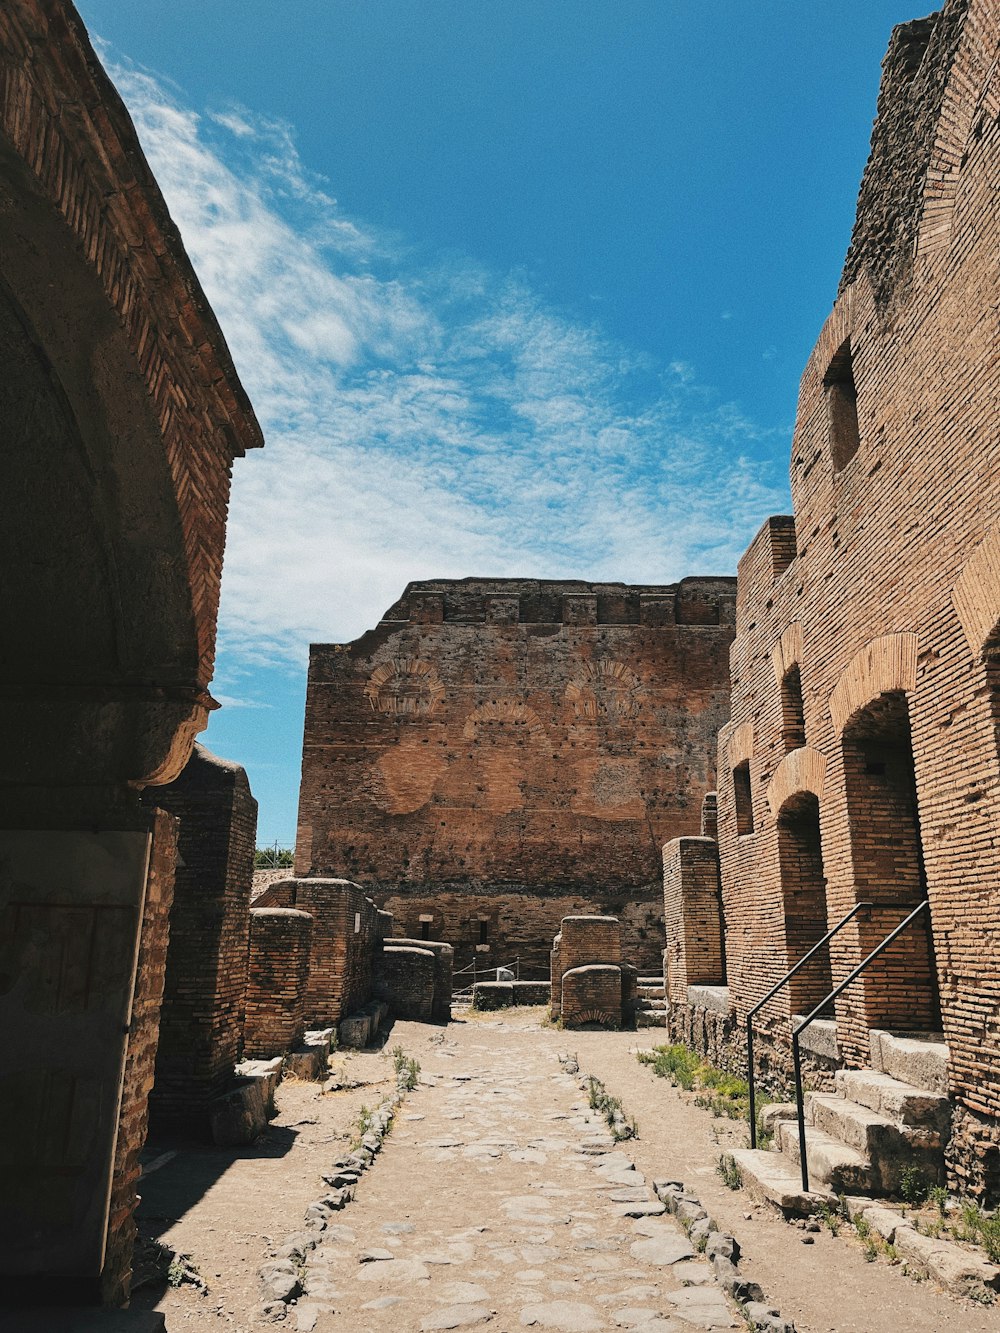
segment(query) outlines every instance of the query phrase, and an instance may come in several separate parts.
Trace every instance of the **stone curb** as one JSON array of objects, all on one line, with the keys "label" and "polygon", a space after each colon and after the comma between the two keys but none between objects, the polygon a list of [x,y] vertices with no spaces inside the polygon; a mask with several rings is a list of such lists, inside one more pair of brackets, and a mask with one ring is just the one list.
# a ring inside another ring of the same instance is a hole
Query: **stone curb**
[{"label": "stone curb", "polygon": [[363,1172],[372,1165],[391,1128],[397,1111],[406,1097],[408,1073],[404,1070],[397,1076],[395,1092],[382,1100],[371,1114],[369,1130],[365,1133],[358,1148],[349,1154],[336,1160],[322,1178],[330,1190],[308,1205],[305,1211],[303,1229],[291,1234],[276,1251],[274,1257],[260,1266],[259,1275],[265,1290],[262,1303],[258,1308],[258,1317],[277,1322],[286,1318],[289,1304],[304,1293],[301,1277],[301,1268],[306,1255],[319,1245],[334,1216],[354,1198],[355,1187]]},{"label": "stone curb", "polygon": [[795,1333],[794,1324],[781,1318],[779,1310],[765,1302],[764,1294],[758,1284],[740,1275],[738,1267],[741,1249],[735,1237],[721,1231],[702,1206],[697,1196],[685,1189],[683,1182],[671,1180],[653,1180],[653,1190],[668,1211],[675,1215],[697,1249],[702,1250],[712,1264],[716,1279],[727,1295],[737,1302],[752,1328],[760,1333]]}]

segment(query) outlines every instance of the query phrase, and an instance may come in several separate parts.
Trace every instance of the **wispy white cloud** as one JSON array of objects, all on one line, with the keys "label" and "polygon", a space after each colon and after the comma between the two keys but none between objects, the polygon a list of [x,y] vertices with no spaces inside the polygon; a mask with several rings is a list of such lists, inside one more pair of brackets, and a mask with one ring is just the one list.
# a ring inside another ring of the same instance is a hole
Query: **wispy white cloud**
[{"label": "wispy white cloud", "polygon": [[201,116],[155,77],[106,56],[265,429],[267,448],[239,463],[235,473],[220,618],[220,644],[232,663],[302,662],[307,642],[349,639],[373,623],[411,578],[480,574],[669,581],[687,573],[729,572],[762,517],[785,505],[783,479],[774,463],[774,432],[763,430],[700,384],[694,367],[674,358],[660,366],[609,339],[599,326],[552,309],[519,274],[495,274],[470,261],[420,258],[400,240],[345,216],[327,187],[300,162],[290,128],[237,107]]}]

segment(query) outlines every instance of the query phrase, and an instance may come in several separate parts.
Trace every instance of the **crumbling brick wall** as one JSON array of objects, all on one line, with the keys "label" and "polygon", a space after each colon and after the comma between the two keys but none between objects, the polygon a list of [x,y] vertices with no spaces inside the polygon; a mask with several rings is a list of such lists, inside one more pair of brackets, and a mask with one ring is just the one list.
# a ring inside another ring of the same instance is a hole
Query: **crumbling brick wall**
[{"label": "crumbling brick wall", "polygon": [[433,952],[422,944],[416,946],[387,941],[382,951],[375,960],[374,981],[374,995],[389,1005],[393,1016],[400,1019],[424,1022],[431,1022],[434,1015],[436,959]]},{"label": "crumbling brick wall", "polygon": [[393,948],[410,946],[430,951],[435,959],[432,1011],[431,1018],[436,1022],[449,1022],[451,1017],[451,1000],[453,989],[453,964],[454,952],[451,946],[443,942],[426,939],[412,939],[394,936],[386,942]]},{"label": "crumbling brick wall", "polygon": [[359,886],[346,880],[317,878],[307,879],[290,877],[273,883],[256,898],[255,907],[297,907],[313,916],[310,970],[305,1003],[306,1023],[318,1026],[337,1025],[341,1018],[354,1013],[366,1004],[372,992],[373,967],[385,930],[391,928],[391,918],[380,912]]},{"label": "crumbling brick wall", "polygon": [[565,1028],[593,1024],[614,1028],[621,1027],[623,1002],[633,1007],[637,974],[632,971],[623,979],[620,923],[612,916],[566,916],[553,945],[551,985],[553,1015],[561,1018]]},{"label": "crumbling brick wall", "polygon": [[[1000,536],[992,519],[1000,506],[1000,369],[995,312],[1000,301],[1000,224],[995,195],[1000,146],[1000,101],[995,58],[1000,18],[989,0],[948,0],[940,13],[896,32],[888,61],[844,284],[803,374],[790,466],[794,516],[768,520],[739,564],[731,721],[721,732],[718,768],[719,826],[730,992],[740,1019],[800,952],[820,921],[797,933],[789,907],[790,869],[826,894],[825,920],[832,925],[861,900],[880,905],[843,928],[823,961],[835,983],[926,893],[931,907],[885,959],[845,993],[835,1009],[841,1053],[850,1064],[868,1063],[870,1027],[944,1028],[961,1133],[951,1149],[951,1184],[1000,1199],[993,1129],[1000,1110],[1000,984],[994,962],[1000,943],[996,644],[1000,615]],[[822,874],[803,857],[782,867],[781,822],[807,796],[818,804]],[[761,1015],[761,1026],[786,1053],[793,996],[787,989]],[[798,676],[805,744],[790,745],[788,692]],[[742,772],[748,772],[750,820],[740,811]]]},{"label": "crumbling brick wall", "polygon": [[506,964],[519,957],[522,975],[545,977],[549,942],[564,914],[613,912],[624,920],[627,956],[644,972],[657,969],[662,945],[659,850],[664,840],[700,829],[696,798],[714,779],[715,733],[726,715],[733,595],[731,579],[689,579],[667,586],[475,579],[413,583],[377,627],[350,645],[313,645],[310,661],[296,858],[298,875],[348,874],[392,910],[406,936],[420,937],[420,917],[431,916],[430,934],[455,946],[457,967]]},{"label": "crumbling brick wall", "polygon": [[300,1043],[306,1030],[305,1005],[309,975],[314,921],[309,913],[293,908],[256,908],[250,909],[249,956],[246,992],[246,1012],[243,1040],[244,1055],[251,1059],[270,1058],[284,1053]]},{"label": "crumbling brick wall", "polygon": [[663,848],[664,890],[664,913],[666,944],[664,955],[666,994],[671,1001],[686,1003],[688,987],[692,985],[723,985],[725,981],[718,854],[717,844],[709,837],[674,839]]},{"label": "crumbling brick wall", "polygon": [[149,1109],[154,1123],[184,1124],[196,1131],[207,1127],[207,1105],[230,1081],[238,1055],[246,979],[250,899],[258,808],[242,766],[219,759],[197,744],[189,762],[174,783],[148,790],[143,800],[175,815],[179,821],[178,852],[155,1081]]}]

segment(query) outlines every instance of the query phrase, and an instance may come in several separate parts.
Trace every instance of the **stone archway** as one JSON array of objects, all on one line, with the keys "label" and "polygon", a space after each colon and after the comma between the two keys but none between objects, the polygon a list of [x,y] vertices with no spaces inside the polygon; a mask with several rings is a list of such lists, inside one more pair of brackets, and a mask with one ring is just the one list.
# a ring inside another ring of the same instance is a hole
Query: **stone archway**
[{"label": "stone archway", "polygon": [[135,1187],[156,1038],[173,864],[173,820],[138,803],[142,785],[169,781],[181,770],[207,718],[230,470],[234,457],[261,443],[259,428],[120,100],[96,59],[75,10],[61,0],[10,0],[0,14],[0,494],[6,499],[0,615],[7,630],[0,651],[0,1034],[6,1057],[3,1076],[5,1209],[0,1224],[0,1262],[8,1301],[121,1301],[127,1294]]}]

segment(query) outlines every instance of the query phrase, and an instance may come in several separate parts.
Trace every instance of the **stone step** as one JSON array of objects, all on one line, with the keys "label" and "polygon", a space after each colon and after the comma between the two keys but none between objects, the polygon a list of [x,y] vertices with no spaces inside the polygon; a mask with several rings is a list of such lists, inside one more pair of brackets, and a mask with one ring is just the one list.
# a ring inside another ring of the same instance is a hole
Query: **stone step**
[{"label": "stone step", "polygon": [[[871,1193],[878,1184],[870,1161],[855,1149],[815,1126],[806,1126],[806,1147],[810,1181],[827,1188],[835,1193]],[[796,1121],[778,1121],[776,1128],[776,1142],[785,1158],[796,1165],[800,1160],[798,1128]]]},{"label": "stone step", "polygon": [[653,997],[651,998],[639,998],[637,1006],[640,1010],[666,1012],[666,999]]},{"label": "stone step", "polygon": [[640,1028],[647,1028],[651,1027],[666,1028],[667,1024],[667,1016],[665,1010],[647,1010],[639,1009],[636,1013],[636,1025]]},{"label": "stone step", "polygon": [[637,989],[638,996],[641,998],[654,998],[661,999],[665,998],[665,986],[661,983],[657,985],[651,984],[640,984]]},{"label": "stone step", "polygon": [[812,1181],[810,1192],[803,1192],[799,1168],[791,1164],[788,1158],[768,1150],[734,1149],[730,1154],[740,1174],[743,1187],[750,1197],[778,1208],[786,1216],[811,1214],[824,1205],[836,1205],[835,1193],[820,1187]]},{"label": "stone step", "polygon": [[948,1097],[943,1094],[915,1087],[885,1073],[870,1069],[852,1070],[838,1070],[835,1075],[835,1086],[845,1097],[871,1109],[901,1125],[926,1128],[946,1132],[950,1123],[951,1107]]},{"label": "stone step", "polygon": [[869,1032],[872,1066],[876,1071],[885,1073],[916,1088],[943,1094],[948,1093],[948,1071],[949,1051],[947,1045],[938,1034],[906,1033],[874,1029]]},{"label": "stone step", "polygon": [[663,988],[665,984],[664,976],[649,976],[647,977],[637,977],[637,985],[640,987],[647,986],[651,986]]},{"label": "stone step", "polygon": [[869,1159],[874,1155],[890,1151],[904,1141],[900,1129],[890,1120],[868,1107],[834,1093],[807,1093],[805,1099],[806,1122],[850,1147]]}]

